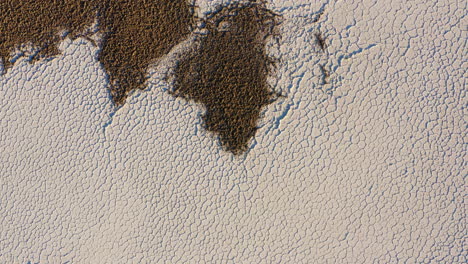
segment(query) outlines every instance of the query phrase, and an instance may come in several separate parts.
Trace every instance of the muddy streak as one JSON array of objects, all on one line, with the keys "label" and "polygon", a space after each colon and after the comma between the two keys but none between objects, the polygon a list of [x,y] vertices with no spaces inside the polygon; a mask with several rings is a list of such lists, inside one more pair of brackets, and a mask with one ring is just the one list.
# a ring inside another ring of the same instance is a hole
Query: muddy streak
[{"label": "muddy streak", "polygon": [[263,4],[248,3],[231,5],[221,9],[210,17],[206,23],[207,35],[199,39],[200,48],[194,53],[181,60],[175,71],[174,89],[172,94],[203,104],[206,109],[203,119],[207,130],[211,131],[218,135],[223,147],[234,154],[240,154],[247,149],[249,140],[256,134],[257,124],[262,108],[272,102],[278,96],[268,84],[267,79],[273,63],[271,58],[267,54],[265,45],[277,22],[274,14],[266,9]]}]

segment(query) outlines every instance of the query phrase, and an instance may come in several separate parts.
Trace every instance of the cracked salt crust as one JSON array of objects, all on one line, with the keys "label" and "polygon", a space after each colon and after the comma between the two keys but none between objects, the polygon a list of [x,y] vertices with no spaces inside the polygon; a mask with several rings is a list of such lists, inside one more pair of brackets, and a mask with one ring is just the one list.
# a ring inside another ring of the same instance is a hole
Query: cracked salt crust
[{"label": "cracked salt crust", "polygon": [[[32,65],[21,61],[0,78],[0,184],[2,191],[0,198],[0,263],[139,263],[143,262],[174,263],[401,263],[465,263],[467,252],[465,243],[466,217],[464,206],[465,187],[464,148],[466,105],[464,82],[466,63],[463,57],[465,30],[464,5],[451,1],[424,2],[408,1],[364,1],[272,1],[269,6],[283,15],[281,51],[283,63],[276,81],[287,97],[267,107],[258,132],[247,155],[238,159],[222,151],[215,140],[201,128],[201,107],[173,97],[164,92],[168,87],[154,76],[148,89],[134,94],[120,110],[115,112],[108,95],[105,75],[95,58],[96,48],[84,40],[64,43],[64,54],[53,60]],[[327,52],[322,54],[312,41],[317,29],[325,35],[328,42]],[[330,83],[322,86],[319,63],[330,68]],[[317,23],[310,23],[321,10],[325,12]],[[113,112],[112,123],[104,131],[103,126],[110,121]]]}]

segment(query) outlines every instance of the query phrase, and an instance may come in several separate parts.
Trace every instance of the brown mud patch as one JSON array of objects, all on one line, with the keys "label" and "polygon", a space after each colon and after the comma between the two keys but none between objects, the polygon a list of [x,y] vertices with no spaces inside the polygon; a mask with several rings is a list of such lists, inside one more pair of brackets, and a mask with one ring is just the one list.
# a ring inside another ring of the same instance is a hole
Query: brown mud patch
[{"label": "brown mud patch", "polygon": [[78,37],[98,19],[98,25],[104,37],[98,59],[102,64],[109,77],[110,91],[114,102],[119,105],[124,103],[127,93],[132,90],[144,88],[147,69],[151,62],[165,54],[174,46],[190,34],[193,21],[193,9],[186,0],[39,0],[0,0],[0,57],[6,70],[11,66],[12,62],[10,56],[14,51],[20,49],[21,45],[30,44],[39,50],[31,58],[32,62],[44,58],[60,54],[57,45],[62,39],[59,33],[66,30],[72,39]]},{"label": "brown mud patch", "polygon": [[192,9],[186,0],[114,0],[107,1],[100,16],[100,27],[104,32],[103,46],[98,58],[103,65],[109,77],[111,88],[111,94],[115,103],[119,105],[124,103],[128,92],[134,89],[143,89],[145,85],[147,68],[155,60],[168,53],[170,49],[180,42],[190,34],[193,21],[193,13]]},{"label": "brown mud patch", "polygon": [[179,96],[203,104],[207,110],[203,116],[205,128],[219,136],[221,144],[226,150],[236,154],[240,154],[247,150],[249,140],[255,135],[262,108],[275,100],[279,96],[268,84],[267,79],[274,64],[273,59],[268,56],[266,49],[268,38],[274,35],[274,29],[277,24],[276,15],[264,7],[264,3],[251,2],[229,5],[210,15],[205,23],[207,34],[199,37],[199,47],[197,51],[180,60],[175,70],[174,89],[171,93],[175,96]]},{"label": "brown mud patch", "polygon": [[28,44],[38,50],[31,57],[32,61],[56,55],[60,53],[56,45],[62,40],[58,33],[62,31],[68,31],[70,37],[75,38],[94,22],[99,1],[69,0],[54,1],[50,0],[0,0],[0,59],[2,60],[5,70],[12,66],[10,55],[17,50],[21,50],[21,45]]}]

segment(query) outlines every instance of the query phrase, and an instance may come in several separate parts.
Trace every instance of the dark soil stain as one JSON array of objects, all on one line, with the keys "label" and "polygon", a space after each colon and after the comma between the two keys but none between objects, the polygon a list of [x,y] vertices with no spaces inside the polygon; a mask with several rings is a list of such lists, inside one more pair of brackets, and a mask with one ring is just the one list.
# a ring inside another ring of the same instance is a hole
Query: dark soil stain
[{"label": "dark soil stain", "polygon": [[207,19],[206,24],[208,35],[199,38],[199,50],[180,61],[175,71],[174,90],[171,94],[201,103],[205,106],[206,112],[203,117],[206,129],[218,135],[222,145],[226,150],[238,155],[247,149],[249,140],[256,134],[257,124],[262,108],[272,102],[278,96],[267,83],[267,78],[274,63],[267,54],[265,45],[269,37],[274,33],[274,29],[277,23],[275,14],[265,8],[262,3],[251,2],[241,4],[235,4],[222,8]]},{"label": "dark soil stain", "polygon": [[324,37],[319,33],[315,33],[314,35],[316,40],[317,45],[321,48],[322,52],[323,50],[324,52],[327,47],[327,45],[326,45]]},{"label": "dark soil stain", "polygon": [[5,70],[12,66],[10,55],[14,50],[20,48],[22,44],[31,44],[38,49],[37,53],[31,57],[31,61],[35,61],[42,58],[53,56],[59,54],[57,44],[62,40],[58,33],[63,30],[67,30],[70,37],[75,38],[88,27],[92,24],[95,18],[99,1],[69,0],[56,1],[48,0],[0,0],[0,57],[4,65]]}]

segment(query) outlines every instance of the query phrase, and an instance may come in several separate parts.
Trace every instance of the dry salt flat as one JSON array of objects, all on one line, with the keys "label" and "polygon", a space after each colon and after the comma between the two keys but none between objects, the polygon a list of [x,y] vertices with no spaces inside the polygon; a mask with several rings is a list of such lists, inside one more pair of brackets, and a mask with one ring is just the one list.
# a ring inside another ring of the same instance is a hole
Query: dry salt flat
[{"label": "dry salt flat", "polygon": [[[115,109],[108,94],[106,76],[96,59],[98,49],[86,40],[63,41],[61,56],[32,65],[21,59],[0,78],[0,263],[467,263],[466,228],[466,104],[466,1],[311,1],[271,1],[267,5],[282,16],[280,47],[272,45],[271,52],[282,60],[271,82],[287,96],[266,107],[257,133],[248,152],[238,158],[222,150],[217,140],[202,128],[202,106],[171,97],[159,76],[173,61],[174,54],[190,43],[190,39],[152,69],[148,89],[132,94],[122,108]],[[317,44],[314,36],[318,31],[324,36],[327,47],[323,52]],[[201,12],[212,9],[218,1],[198,1]],[[326,79],[320,66],[330,73]]]}]

